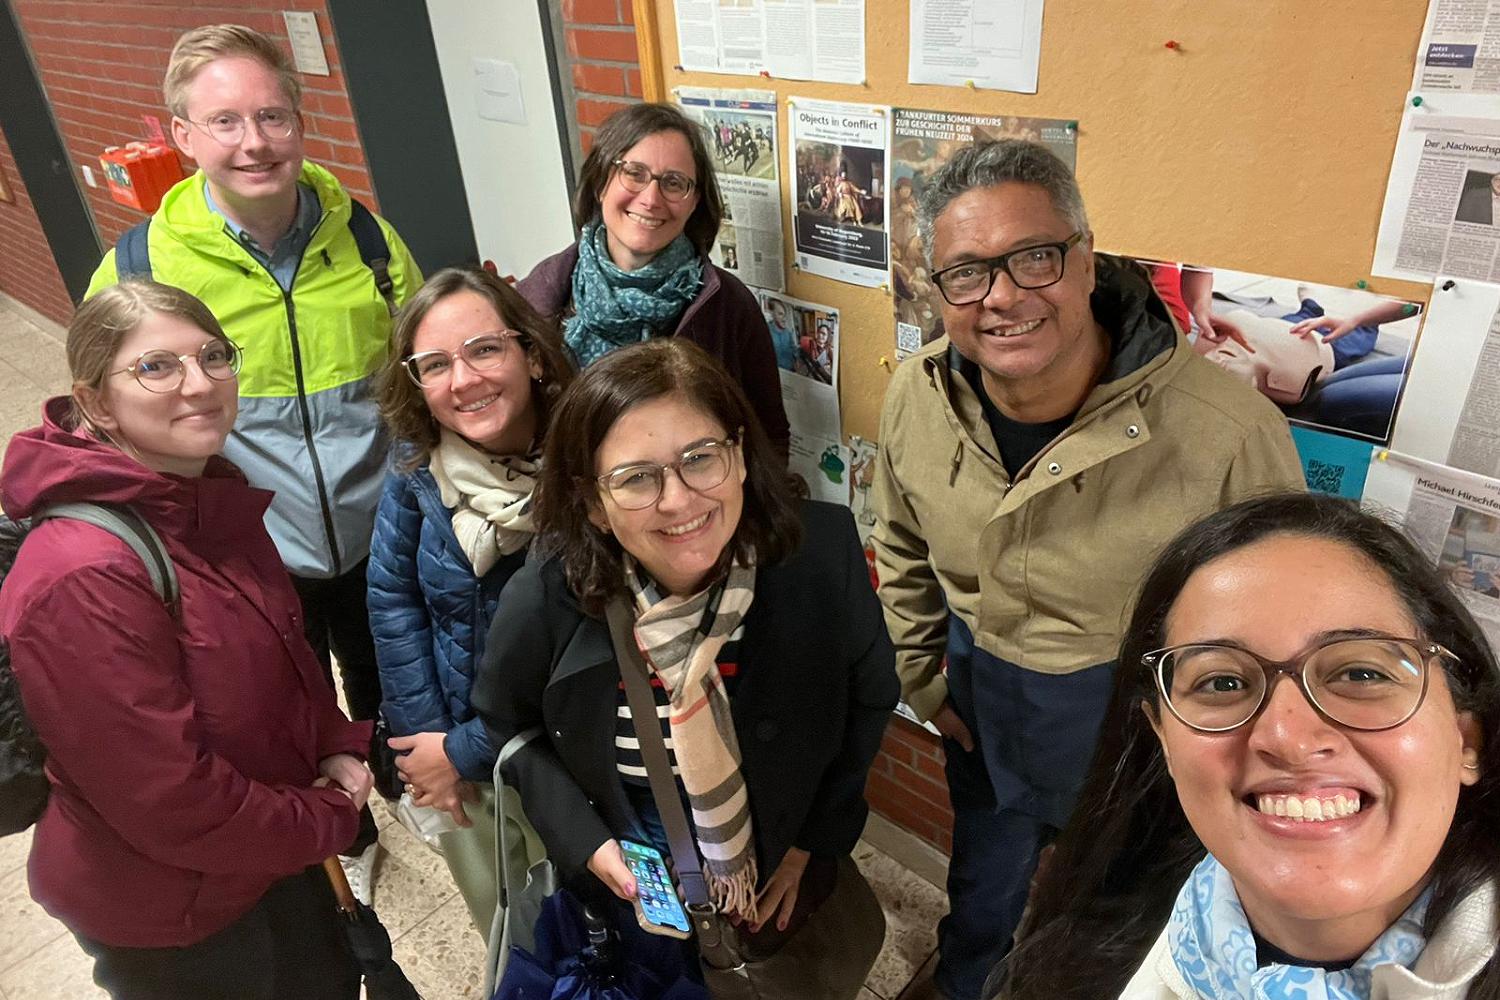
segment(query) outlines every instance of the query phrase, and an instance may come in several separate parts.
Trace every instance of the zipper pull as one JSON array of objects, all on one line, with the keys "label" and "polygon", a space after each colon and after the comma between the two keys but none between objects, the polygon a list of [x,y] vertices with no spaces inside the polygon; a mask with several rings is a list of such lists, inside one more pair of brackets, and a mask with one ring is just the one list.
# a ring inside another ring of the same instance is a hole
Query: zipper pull
[{"label": "zipper pull", "polygon": [[964,446],[962,440],[958,444],[951,462],[951,469],[949,481],[950,488],[954,486],[960,469]]},{"label": "zipper pull", "polygon": [[325,266],[331,268],[333,265],[330,257],[326,249],[324,249],[320,252]]}]

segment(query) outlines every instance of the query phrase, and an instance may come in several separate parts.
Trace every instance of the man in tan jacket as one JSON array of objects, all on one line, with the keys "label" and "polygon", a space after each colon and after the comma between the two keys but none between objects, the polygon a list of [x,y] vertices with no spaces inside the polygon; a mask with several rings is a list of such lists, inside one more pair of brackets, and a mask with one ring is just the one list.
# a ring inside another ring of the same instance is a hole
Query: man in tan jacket
[{"label": "man in tan jacket", "polygon": [[902,364],[886,394],[873,499],[879,588],[907,703],[943,733],[955,825],[948,885],[951,911],[939,926],[940,958],[932,985],[948,1000],[973,1000],[1010,945],[1041,847],[1066,823],[1087,769],[1113,679],[1115,651],[1136,583],[1161,545],[1199,515],[1260,491],[1302,487],[1300,467],[1285,419],[1270,402],[1193,353],[1138,265],[1095,252],[1080,192],[1070,170],[1043,147],[1015,139],[966,148],[935,173],[922,192],[917,222],[944,304],[945,334]]}]

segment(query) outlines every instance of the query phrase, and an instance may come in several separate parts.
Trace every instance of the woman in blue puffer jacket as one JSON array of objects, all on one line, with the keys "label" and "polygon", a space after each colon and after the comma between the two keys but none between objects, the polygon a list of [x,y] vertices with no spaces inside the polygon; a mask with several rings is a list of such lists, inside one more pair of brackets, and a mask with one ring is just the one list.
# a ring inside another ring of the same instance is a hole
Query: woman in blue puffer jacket
[{"label": "woman in blue puffer jacket", "polygon": [[396,470],[388,477],[377,514],[368,574],[368,605],[383,689],[383,712],[391,727],[402,779],[415,804],[447,811],[460,829],[441,836],[442,853],[482,935],[488,933],[496,903],[497,883],[492,773],[497,753],[470,705],[470,684],[501,589],[523,562],[531,537],[531,497],[549,406],[574,374],[558,333],[509,285],[476,268],[449,268],[434,275],[404,307],[393,328],[391,357],[376,378],[383,417],[396,440]]}]

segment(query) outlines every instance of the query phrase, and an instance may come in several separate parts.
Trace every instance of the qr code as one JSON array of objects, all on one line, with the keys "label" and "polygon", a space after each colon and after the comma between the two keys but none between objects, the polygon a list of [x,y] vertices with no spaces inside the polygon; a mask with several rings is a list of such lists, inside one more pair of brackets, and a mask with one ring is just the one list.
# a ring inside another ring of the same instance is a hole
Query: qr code
[{"label": "qr code", "polygon": [[1305,475],[1308,487],[1311,491],[1336,495],[1340,493],[1345,466],[1328,464],[1311,458],[1306,464]]},{"label": "qr code", "polygon": [[897,321],[896,349],[898,358],[903,358],[920,349],[922,345],[921,336],[922,330],[918,326]]}]

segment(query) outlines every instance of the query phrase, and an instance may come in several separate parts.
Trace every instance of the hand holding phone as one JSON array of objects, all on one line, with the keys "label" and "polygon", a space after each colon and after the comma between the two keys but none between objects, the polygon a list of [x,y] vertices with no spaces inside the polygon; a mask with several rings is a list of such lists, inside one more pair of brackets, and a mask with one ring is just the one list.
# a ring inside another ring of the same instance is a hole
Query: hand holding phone
[{"label": "hand holding phone", "polygon": [[637,889],[633,902],[640,926],[648,932],[683,939],[690,935],[690,925],[661,853],[654,848],[622,839],[620,844],[626,864],[636,881]]}]

